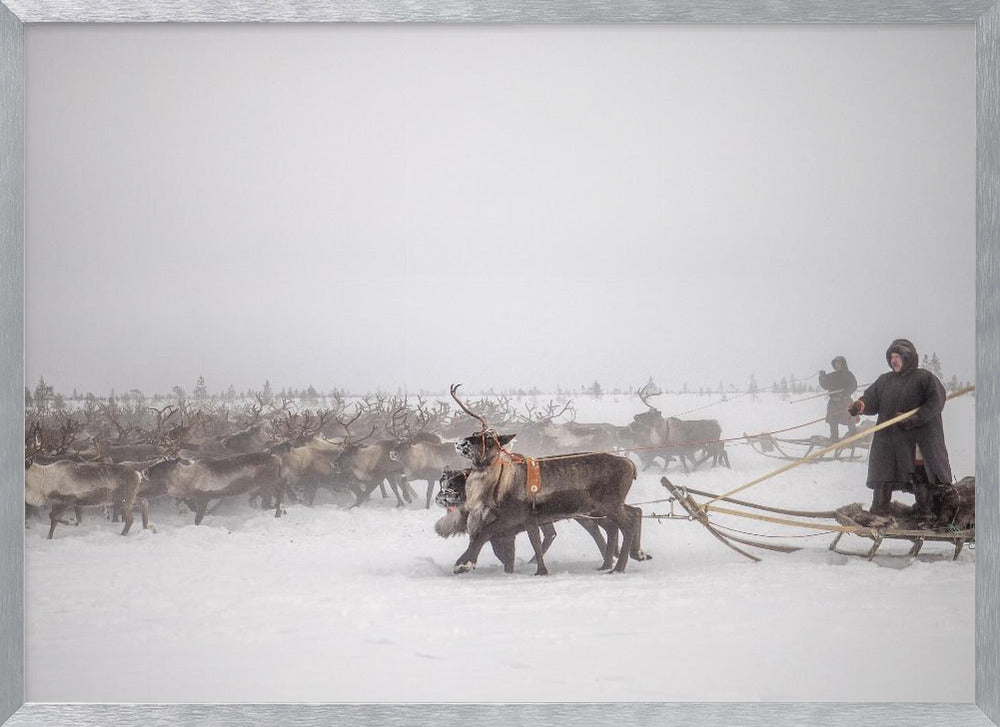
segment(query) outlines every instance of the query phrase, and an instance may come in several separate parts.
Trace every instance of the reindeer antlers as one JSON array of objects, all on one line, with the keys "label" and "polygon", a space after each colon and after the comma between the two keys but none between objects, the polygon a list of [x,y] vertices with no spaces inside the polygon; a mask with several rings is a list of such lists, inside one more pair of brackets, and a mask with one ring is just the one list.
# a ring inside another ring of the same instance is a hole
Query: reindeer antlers
[{"label": "reindeer antlers", "polygon": [[457,391],[461,384],[452,384],[450,388],[450,392],[453,399],[457,402],[461,409],[474,418],[480,421],[482,426],[483,431],[490,429],[489,424],[486,419],[470,410],[457,396]]},{"label": "reindeer antlers", "polygon": [[648,384],[639,389],[637,393],[640,399],[646,407],[655,412],[660,411],[647,402],[649,397],[658,395],[659,394],[647,395],[645,393],[649,385]]}]

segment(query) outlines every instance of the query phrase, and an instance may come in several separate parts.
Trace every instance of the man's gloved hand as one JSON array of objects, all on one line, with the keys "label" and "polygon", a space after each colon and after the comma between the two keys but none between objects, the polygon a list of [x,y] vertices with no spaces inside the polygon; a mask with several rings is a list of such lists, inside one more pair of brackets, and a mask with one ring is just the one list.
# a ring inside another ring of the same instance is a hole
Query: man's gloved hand
[{"label": "man's gloved hand", "polygon": [[861,400],[856,400],[847,408],[847,412],[852,416],[859,416],[864,410],[864,402]]},{"label": "man's gloved hand", "polygon": [[916,428],[922,425],[922,420],[918,414],[915,414],[910,417],[901,421],[898,425],[901,429],[908,430]]}]

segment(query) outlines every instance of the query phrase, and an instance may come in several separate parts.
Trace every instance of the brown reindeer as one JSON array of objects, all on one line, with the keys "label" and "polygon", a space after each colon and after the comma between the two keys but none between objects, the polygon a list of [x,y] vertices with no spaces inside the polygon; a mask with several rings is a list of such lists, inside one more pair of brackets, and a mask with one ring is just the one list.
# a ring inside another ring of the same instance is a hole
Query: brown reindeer
[{"label": "brown reindeer", "polygon": [[[471,470],[445,470],[441,477],[439,493],[435,499],[438,505],[446,508],[448,512],[435,523],[435,532],[442,537],[450,537],[467,532],[468,512],[466,497],[467,477]],[[613,537],[617,540],[617,530],[609,521],[586,518],[576,518],[577,522],[591,535],[603,557],[608,543],[607,537]],[[504,566],[504,571],[511,574],[514,570],[515,534],[494,537],[490,542],[494,553]],[[546,553],[557,535],[554,525],[549,521],[540,526],[542,535],[541,552]],[[643,552],[637,542],[629,555],[638,561],[653,557]],[[535,575],[544,575],[548,572],[543,563],[539,563]],[[601,527],[605,528],[607,538],[601,531]],[[637,514],[641,524],[641,510]],[[626,505],[633,510],[639,509]],[[537,562],[537,558],[531,559]]]},{"label": "brown reindeer", "polygon": [[371,444],[365,444],[375,433],[377,427],[373,424],[367,436],[355,440],[350,433],[349,427],[367,410],[359,405],[355,417],[346,422],[337,417],[337,422],[346,430],[347,436],[341,453],[336,462],[337,480],[338,484],[353,491],[356,497],[355,508],[367,501],[375,488],[383,486],[383,482],[388,481],[396,497],[398,507],[403,507],[406,502],[412,502],[412,490],[406,482],[402,465],[390,455],[396,443],[396,439],[379,441]]},{"label": "brown reindeer", "polygon": [[460,573],[473,569],[482,546],[495,537],[503,537],[527,530],[541,574],[545,571],[539,525],[561,519],[581,517],[604,518],[624,535],[621,550],[616,563],[613,554],[617,533],[605,549],[602,568],[623,572],[641,527],[641,510],[626,507],[625,499],[636,476],[636,469],[631,460],[611,454],[590,453],[538,459],[540,486],[534,493],[528,489],[528,463],[524,457],[507,452],[504,448],[515,436],[497,434],[484,418],[468,410],[457,396],[458,385],[453,385],[451,392],[459,406],[483,424],[480,432],[462,439],[456,446],[457,450],[473,463],[466,484],[467,527],[471,543],[456,563],[454,571]]},{"label": "brown reindeer", "polygon": [[230,453],[248,453],[264,449],[268,444],[270,440],[264,431],[262,424],[258,423],[249,426],[237,432],[218,438],[222,448]]},{"label": "brown reindeer", "polygon": [[332,441],[316,436],[304,436],[275,444],[268,448],[268,452],[281,458],[285,487],[293,493],[302,490],[301,495],[307,505],[312,506],[319,487],[339,488],[336,463],[347,445],[344,441]]},{"label": "brown reindeer", "polygon": [[716,420],[682,420],[676,417],[664,418],[661,412],[648,401],[653,395],[647,394],[647,386],[638,391],[638,396],[648,410],[634,416],[631,424],[627,428],[629,447],[637,455],[645,471],[658,457],[662,457],[664,471],[674,458],[678,459],[685,472],[696,468],[711,458],[713,466],[720,464],[730,467],[724,444],[721,440],[721,428]]},{"label": "brown reindeer", "polygon": [[416,431],[409,426],[408,411],[402,408],[394,411],[390,422],[385,429],[392,438],[389,454],[390,459],[401,467],[404,475],[403,483],[407,488],[411,482],[418,480],[427,481],[426,508],[429,510],[435,484],[447,468],[455,469],[461,467],[464,462],[455,450],[455,443],[443,441],[440,436],[429,429],[434,421],[440,421],[441,409],[434,413],[428,412],[422,399],[418,398],[417,410],[415,415]]},{"label": "brown reindeer", "polygon": [[275,455],[259,452],[220,458],[207,458],[193,461],[180,458],[168,459],[144,470],[142,474],[149,481],[151,491],[164,490],[168,495],[187,504],[195,513],[195,524],[201,524],[211,500],[242,494],[260,494],[264,503],[275,502],[275,517],[280,517],[283,512],[281,506],[284,488],[281,475],[281,460]]},{"label": "brown reindeer", "polygon": [[725,450],[725,445],[721,438],[721,428],[717,420],[682,420],[675,417],[666,418],[669,446],[678,451],[684,471],[688,472],[687,461],[691,461],[691,469],[695,469],[711,458],[713,467],[721,464],[730,467],[728,454]]},{"label": "brown reindeer", "polygon": [[342,481],[355,492],[357,499],[356,506],[368,500],[375,488],[382,486],[383,482],[388,481],[397,500],[397,507],[403,507],[405,503],[412,502],[412,489],[408,489],[402,465],[390,456],[396,440],[384,440],[370,444],[354,443],[347,445],[337,461],[336,466]]},{"label": "brown reindeer", "polygon": [[419,432],[394,441],[389,457],[401,464],[407,481],[412,482],[422,480],[427,481],[426,508],[429,509],[435,486],[445,469],[461,467],[464,460],[456,453],[455,442],[444,441],[436,434],[425,432]]},{"label": "brown reindeer", "polygon": [[[132,511],[140,486],[140,474],[131,468],[116,464],[69,461],[65,460],[46,465],[35,462],[30,455],[25,461],[25,503],[35,508],[50,505],[50,526],[48,538],[52,540],[57,524],[71,524],[60,517],[68,508],[74,508],[77,526],[82,522],[82,511],[83,507],[108,506],[119,509],[123,515],[124,527],[121,534],[127,535],[133,523]],[[143,528],[149,529],[148,504],[144,498],[138,498],[141,507]]]}]

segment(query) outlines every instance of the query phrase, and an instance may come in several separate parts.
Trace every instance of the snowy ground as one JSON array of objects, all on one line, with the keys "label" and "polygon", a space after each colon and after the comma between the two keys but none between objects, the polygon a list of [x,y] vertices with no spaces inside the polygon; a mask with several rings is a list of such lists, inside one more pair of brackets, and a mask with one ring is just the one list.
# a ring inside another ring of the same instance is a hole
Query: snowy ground
[{"label": "snowy ground", "polygon": [[[35,520],[26,532],[27,701],[442,702],[491,701],[973,701],[974,676],[974,551],[951,562],[951,547],[928,544],[915,562],[903,557],[909,544],[889,541],[873,563],[828,552],[829,534],[781,541],[806,548],[791,555],[758,551],[764,562],[753,564],[718,543],[696,523],[645,519],[642,545],[655,559],[630,565],[624,575],[597,574],[598,555],[590,538],[574,523],[562,523],[547,560],[552,576],[534,578],[527,539],[518,538],[518,573],[507,576],[486,548],[476,572],[454,577],[450,569],[465,543],[438,538],[431,529],[441,510],[392,508],[393,498],[348,511],[329,494],[311,509],[294,504],[280,521],[248,508],[242,500],[226,503],[199,528],[167,502],[152,508],[158,533],[142,532],[124,538],[95,511],[80,528],[63,527],[47,542],[45,524]],[[820,510],[868,499],[864,461],[806,465],[742,493],[747,499],[788,507]],[[765,394],[757,403],[744,398],[689,415],[718,417],[725,436],[778,428],[822,416],[824,399],[794,405]],[[733,469],[669,474],[675,483],[721,493],[782,465],[740,445],[729,448]],[[956,478],[974,472],[974,400],[967,395],[946,406],[946,433]],[[642,408],[634,398],[577,399],[578,420],[625,423]],[[635,482],[629,502],[637,503],[666,496],[652,471]],[[666,414],[711,401],[670,395],[656,401]],[[728,521],[736,527],[761,533],[803,533],[762,523]],[[869,543],[846,535],[841,545],[864,549]],[[646,513],[667,511],[659,504],[642,506]],[[826,433],[822,423],[804,432]]]}]

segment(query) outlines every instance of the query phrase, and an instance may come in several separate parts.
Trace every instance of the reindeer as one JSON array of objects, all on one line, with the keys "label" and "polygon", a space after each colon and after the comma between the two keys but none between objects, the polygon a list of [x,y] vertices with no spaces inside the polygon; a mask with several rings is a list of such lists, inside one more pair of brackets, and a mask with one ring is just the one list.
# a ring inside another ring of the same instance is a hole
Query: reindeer
[{"label": "reindeer", "polygon": [[455,450],[455,442],[443,441],[438,435],[427,432],[418,432],[403,439],[395,440],[389,454],[390,458],[401,464],[407,482],[422,480],[427,481],[426,508],[429,509],[435,486],[445,469],[461,466],[462,460]]},{"label": "reindeer", "polygon": [[640,399],[648,410],[634,416],[632,421],[627,427],[631,444],[635,449],[631,450],[638,456],[644,472],[655,461],[656,457],[664,457],[664,470],[673,456],[668,450],[668,444],[669,438],[667,424],[659,409],[648,402],[651,395],[646,393],[647,387],[645,386],[637,392]]},{"label": "reindeer", "polygon": [[249,426],[237,432],[218,438],[223,449],[231,453],[248,453],[264,449],[270,441],[261,424],[257,423]]},{"label": "reindeer", "polygon": [[259,452],[220,458],[206,458],[193,461],[177,457],[166,460],[152,466],[142,472],[142,476],[149,481],[152,492],[164,491],[170,496],[187,504],[195,513],[195,524],[200,525],[206,513],[209,501],[235,495],[260,493],[264,502],[268,504],[273,496],[275,504],[275,518],[284,514],[281,505],[284,488],[281,475],[281,460],[273,454]]},{"label": "reindeer", "polygon": [[675,417],[667,418],[668,441],[679,453],[679,458],[687,474],[688,470],[686,459],[691,461],[693,470],[709,459],[712,459],[712,467],[723,463],[727,468],[731,467],[724,443],[721,438],[721,428],[717,420],[681,420]]},{"label": "reindeer", "polygon": [[438,434],[426,430],[434,420],[439,420],[440,410],[434,413],[428,412],[423,401],[418,398],[416,417],[417,430],[413,431],[401,409],[394,412],[391,422],[387,427],[387,432],[392,438],[392,446],[388,454],[392,461],[399,463],[403,470],[405,487],[415,480],[423,480],[427,481],[426,508],[429,510],[435,484],[446,469],[460,467],[463,461],[455,450],[454,442],[444,442]]},{"label": "reindeer", "polygon": [[374,427],[370,434],[362,440],[349,443],[344,449],[336,464],[339,473],[346,479],[358,498],[355,507],[368,500],[373,490],[387,480],[397,499],[397,507],[403,507],[405,503],[412,502],[413,492],[406,482],[403,466],[389,455],[396,444],[396,440],[385,440],[369,444],[363,444],[374,432]]},{"label": "reindeer", "polygon": [[[72,507],[76,515],[75,525],[82,523],[82,508],[93,506],[108,506],[120,508],[123,514],[124,526],[121,535],[127,535],[133,523],[132,511],[140,486],[140,474],[133,469],[120,465],[104,463],[77,462],[64,460],[45,465],[34,461],[36,450],[25,458],[25,504],[36,509],[50,504],[48,540],[53,538],[57,524],[71,524],[61,518],[62,513]],[[140,498],[143,528],[149,529],[148,503],[144,498]]]},{"label": "reindeer", "polygon": [[[484,418],[472,412],[457,396],[458,385],[452,385],[450,394],[465,412],[481,422],[481,431],[459,441],[455,448],[473,464],[466,483],[467,523],[471,543],[455,564],[454,573],[462,573],[473,569],[482,546],[495,537],[506,537],[526,529],[534,551],[540,575],[546,573],[538,525],[572,517],[606,518],[615,531],[605,548],[602,569],[625,570],[631,549],[636,545],[641,522],[641,511],[637,508],[627,508],[624,501],[636,476],[636,467],[628,458],[598,453],[538,459],[540,486],[535,493],[528,490],[528,463],[524,457],[507,452],[504,448],[515,436],[498,434]],[[617,529],[623,533],[623,541],[618,560],[614,562],[613,544],[617,539]]]},{"label": "reindeer", "polygon": [[627,428],[632,450],[638,457],[644,472],[658,457],[663,457],[665,470],[674,457],[679,460],[685,472],[689,472],[688,461],[695,468],[712,457],[714,466],[722,463],[729,467],[729,460],[721,438],[721,428],[716,420],[682,420],[675,417],[664,418],[661,412],[648,401],[654,395],[646,394],[647,386],[636,392],[648,411],[633,416],[633,421]]},{"label": "reindeer", "polygon": [[294,493],[301,487],[303,498],[307,505],[312,506],[319,487],[324,486],[334,488],[338,485],[336,475],[337,471],[336,462],[346,448],[345,443],[332,441],[316,436],[305,436],[284,441],[267,448],[267,452],[280,457],[286,489]]},{"label": "reindeer", "polygon": [[[467,477],[471,470],[456,470],[446,469],[440,479],[440,488],[435,500],[437,504],[447,509],[447,513],[435,523],[435,532],[442,537],[450,537],[463,533],[467,533],[468,511],[466,504],[466,491]],[[514,570],[515,534],[494,537],[490,542],[494,553],[504,566],[504,571],[511,574]],[[596,520],[588,518],[575,518],[577,522],[591,535],[603,557],[609,541],[601,531],[602,526],[610,535],[613,531],[617,541],[617,530],[605,520]],[[554,526],[550,521],[539,526],[542,534],[541,550],[543,554],[547,552],[557,534]],[[629,556],[637,560],[644,560],[653,557],[642,552],[637,540]],[[548,572],[543,564],[539,564],[535,575],[544,575]],[[641,511],[634,507],[626,505],[625,507],[637,512],[641,524]],[[617,555],[617,542],[614,546]]]}]

